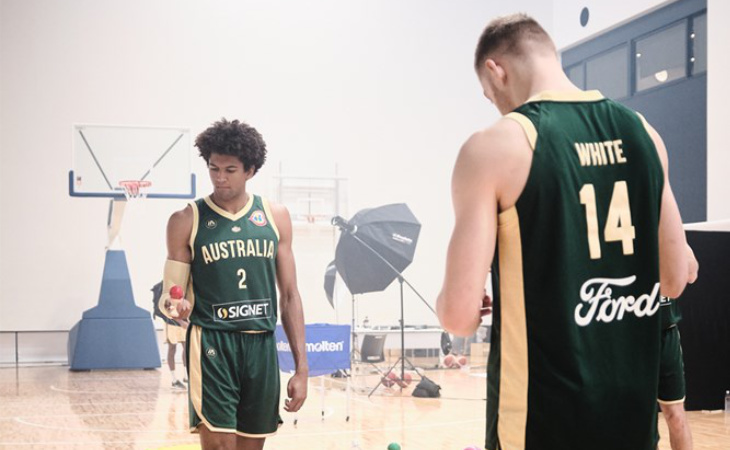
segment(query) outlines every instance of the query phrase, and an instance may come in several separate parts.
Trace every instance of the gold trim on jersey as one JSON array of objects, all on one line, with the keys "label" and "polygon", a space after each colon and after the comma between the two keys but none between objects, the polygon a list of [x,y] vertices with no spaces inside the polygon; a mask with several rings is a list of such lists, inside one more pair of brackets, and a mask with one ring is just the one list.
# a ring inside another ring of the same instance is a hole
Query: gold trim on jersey
[{"label": "gold trim on jersey", "polygon": [[529,102],[545,101],[564,102],[583,102],[604,100],[604,96],[598,90],[580,91],[551,91],[549,90],[538,93],[526,101]]},{"label": "gold trim on jersey", "polygon": [[516,121],[523,129],[529,142],[531,149],[534,151],[536,147],[536,143],[538,135],[537,131],[533,123],[524,115],[520,113],[516,112],[511,112],[503,117]]},{"label": "gold trim on jersey", "polygon": [[255,195],[249,193],[249,198],[245,206],[241,210],[234,214],[224,210],[219,206],[215,204],[210,196],[205,197],[204,200],[209,207],[215,212],[220,215],[232,221],[238,220],[245,216],[250,210],[253,204]]},{"label": "gold trim on jersey", "polygon": [[221,428],[212,426],[208,421],[201,417],[200,416],[201,422],[194,427],[190,427],[191,433],[200,433],[199,428],[204,425],[211,431],[216,432],[234,434],[238,432],[232,428]]},{"label": "gold trim on jersey", "polygon": [[280,240],[280,236],[279,231],[270,208],[270,204],[268,199],[261,197],[261,200],[268,223],[270,224],[276,235],[277,241]]},{"label": "gold trim on jersey", "polygon": [[196,413],[203,423],[210,427],[210,425],[202,414],[202,365],[201,360],[203,356],[201,346],[202,328],[193,324],[189,324],[192,328],[190,332],[189,343],[188,363],[189,369],[189,391],[190,401],[195,409]]},{"label": "gold trim on jersey", "polygon": [[189,245],[191,253],[191,259],[195,259],[195,253],[194,244],[198,229],[199,223],[199,212],[198,208],[197,203],[193,202],[189,202],[193,212],[193,224],[191,233],[189,241]]},{"label": "gold trim on jersey", "polygon": [[686,397],[681,398],[683,399],[668,401],[657,399],[658,403],[665,405],[670,405],[684,403],[686,398]]},{"label": "gold trim on jersey", "polygon": [[649,126],[649,125],[647,121],[643,115],[641,113],[637,112],[636,113],[637,115],[640,119],[643,125],[648,132]]},{"label": "gold trim on jersey", "polygon": [[528,406],[528,350],[521,239],[519,217],[515,206],[499,214],[498,221],[498,247],[500,279],[501,349],[498,421],[498,435],[502,450],[525,449]]},{"label": "gold trim on jersey", "polygon": [[186,300],[190,303],[191,307],[191,315],[194,308],[196,299],[195,297],[195,293],[193,287],[193,278],[192,273],[189,277],[186,291]]}]

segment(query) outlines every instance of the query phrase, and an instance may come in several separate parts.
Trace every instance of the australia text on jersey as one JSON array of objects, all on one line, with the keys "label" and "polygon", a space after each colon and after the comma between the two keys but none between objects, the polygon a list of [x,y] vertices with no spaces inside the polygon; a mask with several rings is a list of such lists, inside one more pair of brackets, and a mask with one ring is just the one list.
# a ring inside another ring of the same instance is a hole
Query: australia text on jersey
[{"label": "australia text on jersey", "polygon": [[583,303],[577,305],[574,314],[575,321],[580,326],[588,326],[592,321],[608,323],[622,320],[625,313],[630,313],[640,318],[654,315],[660,308],[659,283],[655,283],[651,293],[645,293],[636,297],[631,295],[612,297],[614,287],[626,287],[634,283],[636,275],[624,278],[595,278],[587,280],[583,285],[580,292],[580,297]]},{"label": "australia text on jersey", "polygon": [[210,243],[201,247],[201,254],[206,265],[218,261],[222,259],[255,257],[273,259],[275,258],[275,242],[270,239],[257,239],[234,239],[223,241]]}]

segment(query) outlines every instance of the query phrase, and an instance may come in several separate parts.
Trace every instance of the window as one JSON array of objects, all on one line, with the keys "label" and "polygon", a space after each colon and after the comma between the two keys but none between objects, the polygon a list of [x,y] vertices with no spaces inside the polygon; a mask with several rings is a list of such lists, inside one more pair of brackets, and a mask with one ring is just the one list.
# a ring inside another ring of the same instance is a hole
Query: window
[{"label": "window", "polygon": [[636,52],[635,56],[636,66],[636,88],[638,92],[675,80],[687,77],[687,22],[683,21],[668,28],[636,41]]},{"label": "window", "polygon": [[690,39],[692,46],[691,60],[692,74],[693,75],[699,74],[707,71],[707,15],[703,14],[694,18],[692,22],[692,31],[690,35]]},{"label": "window", "polygon": [[623,98],[629,96],[628,83],[628,46],[625,45],[587,61],[585,75],[586,89],[599,89],[603,95],[610,98]]},{"label": "window", "polygon": [[578,64],[580,65],[573,66],[566,69],[566,74],[571,81],[580,89],[584,89],[585,79],[584,68],[582,64]]}]

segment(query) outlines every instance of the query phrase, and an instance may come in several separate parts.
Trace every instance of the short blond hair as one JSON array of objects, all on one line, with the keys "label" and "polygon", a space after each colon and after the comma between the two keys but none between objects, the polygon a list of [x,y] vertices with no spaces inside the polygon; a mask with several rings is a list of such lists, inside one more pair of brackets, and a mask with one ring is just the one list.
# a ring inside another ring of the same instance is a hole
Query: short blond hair
[{"label": "short blond hair", "polygon": [[555,52],[554,43],[548,34],[536,20],[524,13],[518,13],[510,15],[499,17],[492,20],[483,31],[478,42],[475,54],[474,64],[477,72],[485,60],[498,54],[509,54],[515,56],[523,56],[527,50],[525,44],[530,42],[548,46]]}]

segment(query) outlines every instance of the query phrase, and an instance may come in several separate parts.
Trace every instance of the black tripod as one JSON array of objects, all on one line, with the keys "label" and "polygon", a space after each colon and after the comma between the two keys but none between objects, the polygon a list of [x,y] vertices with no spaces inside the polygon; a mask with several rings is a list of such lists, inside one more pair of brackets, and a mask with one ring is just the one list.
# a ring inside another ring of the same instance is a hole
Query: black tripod
[{"label": "black tripod", "polygon": [[[374,249],[356,235],[357,227],[347,227],[333,221],[333,224],[338,225],[342,231],[346,232],[360,244],[366,248],[395,273],[400,286],[400,314],[401,355],[398,359],[388,370],[386,374],[390,373],[400,362],[401,367],[400,374],[400,380],[403,381],[405,373],[405,363],[413,370],[422,378],[424,377],[405,355],[404,309],[404,294],[403,283],[407,284],[411,289],[432,312],[436,315],[435,311],[418,292],[390,262]],[[383,377],[368,395],[369,398],[384,381]]]}]

